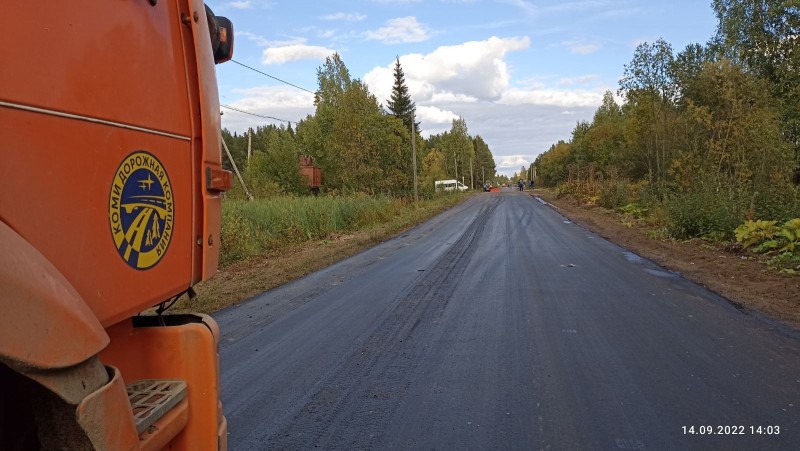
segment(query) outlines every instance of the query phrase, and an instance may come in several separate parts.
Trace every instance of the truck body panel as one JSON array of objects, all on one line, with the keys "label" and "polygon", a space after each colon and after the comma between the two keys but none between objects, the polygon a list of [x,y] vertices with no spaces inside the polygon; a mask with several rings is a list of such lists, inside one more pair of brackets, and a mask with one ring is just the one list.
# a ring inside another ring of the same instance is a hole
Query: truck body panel
[{"label": "truck body panel", "polygon": [[[187,394],[189,417],[193,419],[171,442],[176,449],[195,450],[218,441],[219,378],[217,347],[219,339],[219,333],[210,317],[203,315],[176,315],[167,318],[168,327],[159,327],[156,318],[141,318],[135,322],[123,322],[109,329],[111,344],[100,355],[101,360],[119,368],[122,374],[131,380],[138,380],[154,378],[163,379],[179,378],[186,381],[189,388]],[[132,355],[148,356],[146,359],[132,360],[128,357]]]},{"label": "truck body panel", "polygon": [[[219,111],[215,78],[200,75],[214,72],[213,60],[193,56],[212,52],[209,41],[194,35],[202,29],[205,16],[202,1],[160,2],[155,8],[144,2],[67,4],[59,7],[13,2],[8,12],[25,32],[25,45],[10,46],[9,64],[0,67],[0,100],[7,108],[0,108],[0,133],[11,150],[0,170],[0,218],[40,250],[71,282],[105,327],[185,290],[217,270],[220,215],[204,213],[221,209],[220,193],[205,190],[204,167],[221,169]],[[152,154],[169,179],[174,197],[168,246],[157,250],[165,255],[139,277],[129,273],[129,265],[114,246],[108,247],[110,205],[116,171],[134,151]],[[119,281],[133,277],[124,294],[118,292]],[[192,25],[174,26],[184,16]],[[193,12],[200,12],[195,24]]]},{"label": "truck body panel", "polygon": [[[232,58],[233,30],[229,20],[214,15],[200,0],[168,0],[41,2],[12,1],[3,7],[9,40],[0,67],[0,155],[0,251],[0,328],[0,374],[10,382],[0,387],[0,443],[15,443],[14,449],[58,448],[137,449],[226,449],[227,426],[219,399],[218,330],[212,318],[201,315],[139,315],[143,310],[172,301],[217,272],[222,193],[230,187],[231,175],[222,169],[219,104],[214,63]],[[170,405],[155,409],[147,428],[132,415],[131,387],[145,387],[141,380],[176,379],[185,389],[170,395]]]}]

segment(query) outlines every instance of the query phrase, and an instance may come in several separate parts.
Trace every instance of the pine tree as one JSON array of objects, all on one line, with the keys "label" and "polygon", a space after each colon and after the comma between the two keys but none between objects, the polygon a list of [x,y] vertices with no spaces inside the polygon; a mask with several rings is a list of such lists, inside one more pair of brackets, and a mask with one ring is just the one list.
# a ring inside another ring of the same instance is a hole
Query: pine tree
[{"label": "pine tree", "polygon": [[[394,73],[394,83],[390,99],[387,103],[390,113],[394,116],[403,120],[405,127],[411,131],[411,121],[415,114],[415,104],[410,97],[408,88],[405,83],[404,73],[399,62],[399,57],[397,57]],[[418,123],[416,123],[417,129],[419,133]]]}]

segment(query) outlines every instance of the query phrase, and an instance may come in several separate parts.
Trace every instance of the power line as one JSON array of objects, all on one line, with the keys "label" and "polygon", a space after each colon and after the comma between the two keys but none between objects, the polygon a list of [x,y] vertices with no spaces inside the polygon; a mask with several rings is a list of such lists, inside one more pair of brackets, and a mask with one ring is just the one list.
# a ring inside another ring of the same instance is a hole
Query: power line
[{"label": "power line", "polygon": [[220,108],[221,107],[242,113],[254,116],[278,121],[283,122],[290,123],[294,122],[295,124],[299,124],[294,121],[290,121],[271,116],[254,113],[237,108],[228,105],[220,104]]},{"label": "power line", "polygon": [[315,92],[309,90],[294,84],[278,78],[266,73],[237,61],[232,59],[230,61],[244,67],[261,74],[278,81],[306,92],[313,94],[315,94]]}]

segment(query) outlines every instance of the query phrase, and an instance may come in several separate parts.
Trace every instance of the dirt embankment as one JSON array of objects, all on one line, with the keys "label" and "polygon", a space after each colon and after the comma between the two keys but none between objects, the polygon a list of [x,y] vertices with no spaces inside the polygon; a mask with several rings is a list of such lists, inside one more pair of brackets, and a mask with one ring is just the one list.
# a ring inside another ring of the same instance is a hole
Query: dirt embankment
[{"label": "dirt embankment", "polygon": [[680,241],[652,238],[653,229],[623,224],[622,215],[599,207],[584,206],[571,199],[560,199],[548,191],[536,190],[533,194],[552,204],[565,216],[595,233],[611,241],[659,264],[664,267],[700,284],[728,299],[737,306],[762,313],[800,329],[800,277],[778,272],[749,254],[730,251],[721,246],[701,240]]}]

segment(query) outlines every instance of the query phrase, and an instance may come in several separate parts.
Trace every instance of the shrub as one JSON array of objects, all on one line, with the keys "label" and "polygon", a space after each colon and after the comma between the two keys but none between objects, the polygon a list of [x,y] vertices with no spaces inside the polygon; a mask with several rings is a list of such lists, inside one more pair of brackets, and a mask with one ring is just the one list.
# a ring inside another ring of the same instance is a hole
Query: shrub
[{"label": "shrub", "polygon": [[780,222],[789,220],[800,215],[800,188],[786,184],[776,184],[764,193],[760,193],[756,195],[754,209],[753,213],[755,218],[772,218]]},{"label": "shrub", "polygon": [[598,205],[610,209],[615,209],[627,204],[630,204],[631,200],[630,186],[625,182],[618,181],[606,184],[600,188],[600,192],[598,200]]},{"label": "shrub", "polygon": [[567,182],[559,184],[556,188],[556,194],[558,198],[565,197],[573,196],[577,195],[579,191],[577,185],[573,183]]},{"label": "shrub", "polygon": [[674,238],[683,239],[698,237],[704,237],[719,241],[732,239],[736,226],[743,220],[742,210],[734,198],[728,197],[708,189],[674,194],[666,198],[664,203],[669,219],[667,226],[668,231]]}]

